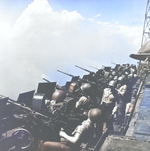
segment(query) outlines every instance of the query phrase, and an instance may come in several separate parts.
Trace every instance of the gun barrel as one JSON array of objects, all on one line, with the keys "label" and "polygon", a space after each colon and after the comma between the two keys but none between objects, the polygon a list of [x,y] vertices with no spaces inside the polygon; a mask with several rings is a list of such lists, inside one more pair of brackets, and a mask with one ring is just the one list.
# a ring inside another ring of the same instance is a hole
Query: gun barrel
[{"label": "gun barrel", "polygon": [[50,83],[50,81],[44,78],[42,79],[46,81],[49,83]]},{"label": "gun barrel", "polygon": [[104,67],[107,67],[103,65],[101,65]]},{"label": "gun barrel", "polygon": [[38,112],[33,111],[33,110],[28,107],[23,106],[18,103],[14,102],[10,100],[7,101],[15,106],[20,107],[21,111],[23,109],[29,112],[32,112],[41,116],[41,117],[48,118],[48,116],[46,116]]},{"label": "gun barrel", "polygon": [[117,65],[117,63],[111,62],[113,64]]},{"label": "gun barrel", "polygon": [[71,77],[75,77],[75,76],[62,71],[58,70],[57,71],[59,72],[67,75]]},{"label": "gun barrel", "polygon": [[89,66],[97,70],[101,70],[100,69],[90,65]]},{"label": "gun barrel", "polygon": [[[61,90],[61,87],[57,84],[56,83],[56,88],[60,90]],[[52,83],[50,81],[44,78],[42,79],[46,81],[49,83]]]},{"label": "gun barrel", "polygon": [[90,73],[94,73],[86,69],[76,65],[75,66],[81,69]]}]

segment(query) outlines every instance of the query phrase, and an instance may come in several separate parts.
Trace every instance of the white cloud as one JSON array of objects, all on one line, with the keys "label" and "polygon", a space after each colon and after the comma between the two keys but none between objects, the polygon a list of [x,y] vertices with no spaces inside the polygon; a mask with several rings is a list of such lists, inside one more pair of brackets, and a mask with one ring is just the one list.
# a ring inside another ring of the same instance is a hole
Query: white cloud
[{"label": "white cloud", "polygon": [[109,25],[111,23],[107,22],[103,22],[97,21],[97,24],[104,25]]},{"label": "white cloud", "polygon": [[86,19],[86,20],[90,21],[94,21],[94,19],[90,18]]},{"label": "white cloud", "polygon": [[100,14],[98,14],[93,17],[96,18],[102,15]]},{"label": "white cloud", "polygon": [[91,22],[91,20],[83,18],[77,11],[70,12],[66,10],[53,11],[52,7],[48,4],[47,0],[34,0],[24,11],[12,28],[7,21],[7,23],[0,24],[0,32],[4,32],[2,36],[0,33],[1,44],[0,42],[0,54],[1,52],[0,61],[1,65],[0,68],[1,72],[0,77],[0,92],[5,95],[12,97],[16,97],[19,93],[31,90],[36,89],[38,82],[42,81],[43,76],[47,78],[51,81],[57,81],[64,82],[68,77],[58,73],[56,70],[59,69],[68,72],[72,74],[79,75],[84,72],[74,67],[75,63],[76,64],[89,69],[89,65],[105,65],[110,64],[111,61],[119,63],[125,63],[129,61],[129,55],[133,50],[137,51],[139,44],[139,37],[141,33],[141,27],[128,27],[117,24],[112,24],[109,22]]}]

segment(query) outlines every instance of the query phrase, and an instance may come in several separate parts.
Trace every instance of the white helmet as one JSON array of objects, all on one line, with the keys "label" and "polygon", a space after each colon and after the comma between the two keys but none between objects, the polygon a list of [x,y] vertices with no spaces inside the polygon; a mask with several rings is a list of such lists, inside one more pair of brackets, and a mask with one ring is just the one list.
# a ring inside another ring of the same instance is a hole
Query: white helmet
[{"label": "white helmet", "polygon": [[110,86],[114,86],[112,87],[116,86],[116,81],[115,80],[111,80],[108,85]]},{"label": "white helmet", "polygon": [[118,79],[118,81],[123,81],[124,79],[123,75],[122,77],[121,75]]}]

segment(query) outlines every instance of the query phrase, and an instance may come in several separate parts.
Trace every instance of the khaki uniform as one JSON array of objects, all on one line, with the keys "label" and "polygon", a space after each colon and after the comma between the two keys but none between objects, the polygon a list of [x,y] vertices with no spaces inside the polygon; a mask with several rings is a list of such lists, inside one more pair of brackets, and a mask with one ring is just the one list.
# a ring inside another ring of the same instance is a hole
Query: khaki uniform
[{"label": "khaki uniform", "polygon": [[83,96],[76,102],[76,108],[80,107],[78,106],[83,106],[89,103],[89,99],[87,97]]},{"label": "khaki uniform", "polygon": [[100,109],[102,110],[104,125],[104,129],[106,129],[106,127],[110,129],[112,129],[112,124],[111,117],[112,111],[114,107],[116,99],[112,92],[113,91],[109,88],[105,88],[103,92],[103,95],[101,104]]},{"label": "khaki uniform", "polygon": [[127,86],[125,85],[124,85],[119,88],[119,89],[122,94],[119,95],[125,96],[123,95],[125,94],[127,90]]},{"label": "khaki uniform", "polygon": [[75,133],[79,133],[81,137],[80,136],[80,141],[75,144],[70,143],[70,142],[63,138],[61,138],[61,144],[65,144],[66,146],[70,147],[72,151],[79,151],[79,150],[81,143],[89,142],[90,140],[88,139],[91,139],[94,134],[94,124],[88,119],[84,121],[80,124],[82,125],[77,126],[76,128],[72,133],[73,136]]},{"label": "khaki uniform", "polygon": [[110,88],[105,88],[103,92],[103,95],[101,105],[104,101],[104,103],[109,104],[113,102],[114,102],[115,98],[113,94],[112,93]]},{"label": "khaki uniform", "polygon": [[118,92],[119,96],[119,100],[118,115],[118,124],[122,125],[121,124],[123,123],[125,115],[126,100],[125,94],[127,90],[127,86],[126,85],[122,85],[119,89],[120,92]]},{"label": "khaki uniform", "polygon": [[52,151],[50,150],[55,151],[53,150],[58,151],[79,151],[80,149],[81,142],[82,143],[89,142],[89,139],[92,139],[95,131],[94,132],[95,128],[94,130],[94,124],[89,120],[91,119],[88,119],[84,121],[80,124],[82,125],[77,126],[77,127],[73,132],[72,134],[74,135],[75,133],[79,133],[80,135],[80,140],[78,142],[74,144],[65,139],[66,138],[61,138],[60,143],[56,142],[48,142],[44,143],[42,150],[43,151]]}]

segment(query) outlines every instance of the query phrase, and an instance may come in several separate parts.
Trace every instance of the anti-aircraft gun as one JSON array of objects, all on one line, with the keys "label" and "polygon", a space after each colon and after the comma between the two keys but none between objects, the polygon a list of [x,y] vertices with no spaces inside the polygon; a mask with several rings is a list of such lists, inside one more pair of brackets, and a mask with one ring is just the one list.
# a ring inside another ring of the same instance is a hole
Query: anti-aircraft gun
[{"label": "anti-aircraft gun", "polygon": [[[76,94],[78,94],[77,90],[78,92],[78,86],[77,79],[79,79],[79,76],[74,76],[70,74],[68,74],[66,73],[68,75],[72,77],[72,80],[68,82],[67,81],[65,86],[59,86],[60,89],[59,89],[54,92],[52,96],[52,100],[56,100],[56,105],[54,105],[54,107],[58,107],[62,105],[65,106],[67,106],[66,109],[67,116],[68,115],[72,117],[70,118],[75,117],[76,119],[77,120],[72,122],[72,123],[76,122],[76,123],[83,120],[84,118],[85,120],[85,116],[79,115],[78,113],[78,117],[77,119],[74,110],[75,112],[75,106],[76,102],[79,98],[80,97]],[[51,81],[47,80],[48,83]],[[62,72],[62,73],[66,74],[65,73],[66,72]],[[64,94],[65,92],[65,96],[64,98]],[[62,71],[57,70],[60,72]],[[74,125],[76,125],[75,123]]]},{"label": "anti-aircraft gun", "polygon": [[[74,80],[72,81],[66,82],[66,85],[62,86],[60,86],[56,84],[56,88],[55,91],[58,90],[63,91],[67,97],[70,97],[68,96],[73,97],[73,93],[75,92],[75,89],[77,89],[77,82],[76,81],[78,80]],[[44,78],[42,79],[49,83],[52,83],[50,81]],[[57,70],[60,72],[62,71]]]},{"label": "anti-aircraft gun", "polygon": [[102,65],[103,68],[101,69],[91,66],[89,67],[91,67],[98,70],[96,73],[96,75],[98,75],[99,76],[98,81],[98,83],[101,83],[101,86],[102,84],[104,89],[107,85],[109,81],[109,77],[111,73],[111,67],[109,67]]},{"label": "anti-aircraft gun", "polygon": [[76,67],[81,69],[89,73],[88,75],[84,75],[82,79],[87,80],[91,82],[96,82],[98,77],[96,76],[98,75],[94,74],[96,73],[91,71],[76,65],[75,64]]},{"label": "anti-aircraft gun", "polygon": [[1,120],[1,132],[0,147],[2,151],[5,151],[11,149],[9,148],[14,148],[14,151],[18,150],[20,151],[24,149],[28,151],[33,150],[37,150],[39,140],[45,140],[58,141],[59,139],[59,134],[60,126],[65,128],[65,125],[67,125],[67,119],[65,116],[64,110],[57,110],[54,115],[49,117],[33,110],[28,107],[23,106],[20,104],[15,102],[8,99],[6,104],[3,107],[6,109],[10,109],[12,114],[11,116],[7,117],[7,116],[2,119]]},{"label": "anti-aircraft gun", "polygon": [[[96,103],[94,104],[98,104],[98,106],[101,100],[102,94],[100,90],[100,87],[98,87],[97,83],[93,81],[89,81],[92,79],[89,79],[89,75],[84,75],[83,78],[80,78],[79,76],[77,83],[77,88],[74,93],[74,98],[75,96],[76,100],[80,100],[78,99],[82,96],[90,96],[94,103],[95,101]],[[61,71],[60,70],[56,70],[58,71],[69,76],[74,77],[76,77],[72,75]],[[86,89],[89,91],[84,90]],[[89,88],[90,90],[90,91],[88,90]]]},{"label": "anti-aircraft gun", "polygon": [[101,76],[100,75],[96,73],[86,69],[76,65],[75,66],[87,72],[89,72],[89,75],[84,75],[82,79],[82,80],[86,80],[88,82],[92,85],[93,85],[94,91],[95,94],[101,98],[102,97],[102,93],[103,89],[102,87],[103,87],[101,83],[99,81],[101,80]]},{"label": "anti-aircraft gun", "polygon": [[[59,90],[63,90],[63,88],[65,92],[65,89],[57,84],[56,83],[55,88]],[[44,80],[48,83],[53,83],[48,80],[49,79],[44,78],[42,79]]]},{"label": "anti-aircraft gun", "polygon": [[100,86],[101,85],[102,90],[107,87],[110,80],[111,76],[110,76],[112,71],[111,68],[112,67],[102,65],[102,68],[101,69],[91,66],[89,67],[91,67],[98,70],[96,73],[96,74],[99,78],[98,77],[97,84],[98,82]]},{"label": "anti-aircraft gun", "polygon": [[110,62],[115,65],[115,69],[116,68],[120,66],[120,64],[114,62]]},{"label": "anti-aircraft gun", "polygon": [[71,79],[75,79],[76,80],[71,80],[72,83],[71,84],[70,86],[72,87],[71,89],[69,86],[69,90],[72,89],[73,89],[73,86],[72,84],[75,84],[76,86],[75,85],[74,89],[75,91],[73,92],[77,92],[80,87],[83,83],[89,83],[93,86],[96,86],[96,82],[95,82],[91,80],[89,75],[84,75],[83,78],[78,77],[80,76],[75,76],[71,74],[69,74],[65,72],[58,70],[57,71],[59,72],[69,76],[73,78]]},{"label": "anti-aircraft gun", "polygon": [[75,90],[76,85],[72,85],[76,83],[70,82],[66,82],[68,83],[64,86],[60,86],[53,82],[51,82],[48,80],[44,78],[47,83],[40,83],[38,87],[37,93],[35,94],[33,98],[32,107],[34,110],[39,112],[45,115],[50,115],[58,109],[62,107],[64,107],[64,111],[66,115],[69,115],[75,106],[76,101],[73,94]]},{"label": "anti-aircraft gun", "polygon": [[[88,79],[90,81],[98,83],[101,81],[105,82],[106,81],[108,80],[109,74],[111,67],[107,67],[102,65],[103,67],[103,69],[100,69],[93,67],[99,71],[95,72],[97,73],[88,70],[84,68],[80,67],[76,65],[75,66],[81,69],[90,73],[89,75],[85,75],[84,74],[83,79]],[[92,67],[94,66],[90,66]]]},{"label": "anti-aircraft gun", "polygon": [[[2,108],[7,111],[6,114],[0,110],[0,114],[1,118],[0,120],[1,124],[0,133],[2,134],[6,132],[7,135],[8,130],[11,130],[15,128],[20,127],[21,129],[24,128],[25,130],[20,130],[26,134],[26,129],[29,133],[27,133],[29,135],[31,132],[31,134],[34,138],[33,146],[37,146],[37,140],[47,140],[58,141],[59,137],[58,135],[60,128],[61,127],[62,127],[69,133],[79,124],[88,117],[86,116],[72,116],[71,112],[74,106],[76,101],[73,97],[67,96],[60,102],[53,104],[53,110],[50,109],[50,105],[49,102],[53,99],[58,99],[60,95],[56,93],[62,91],[62,87],[58,86],[55,82],[51,82],[46,79],[43,79],[47,82],[45,83],[39,83],[38,86],[36,93],[33,93],[36,91],[32,91],[28,93],[20,94],[17,101],[6,100],[0,102]],[[70,92],[75,90],[74,89],[70,87]],[[38,150],[36,149],[28,149],[31,150]],[[55,96],[53,97],[54,92]],[[3,138],[2,136],[0,139]]]},{"label": "anti-aircraft gun", "polygon": [[[59,141],[59,132],[61,127],[65,129],[66,132],[71,133],[74,128],[84,120],[88,117],[73,117],[69,116],[70,110],[70,102],[72,102],[71,98],[67,98],[67,99],[63,101],[63,103],[53,105],[56,107],[52,114],[51,112],[47,112],[47,114],[43,114],[42,109],[42,107],[44,99],[40,100],[33,97],[32,104],[32,108],[30,108],[19,103],[18,102],[5,97],[4,99],[0,99],[0,107],[7,111],[7,113],[6,114],[0,111],[1,118],[0,121],[1,121],[0,128],[0,147],[2,151],[7,151],[11,148],[14,147],[13,151],[26,149],[26,151],[35,150],[37,150],[38,142],[40,140],[44,140],[44,141],[48,140],[53,141]],[[10,140],[10,146],[5,145],[5,141],[7,144]],[[17,142],[18,144],[15,143]]]},{"label": "anti-aircraft gun", "polygon": [[84,75],[83,78],[78,77],[80,76],[75,76],[71,74],[69,74],[65,72],[58,70],[57,71],[69,76],[71,76],[73,78],[79,79],[74,82],[75,84],[76,82],[76,87],[77,85],[75,92],[79,90],[76,89],[79,89],[82,84],[85,83],[89,83],[93,86],[94,86],[97,84],[89,79],[89,75]]},{"label": "anti-aircraft gun", "polygon": [[99,70],[95,72],[95,74],[98,78],[103,80],[104,72],[104,71],[101,67],[101,69],[90,65],[90,67],[95,68],[93,69]]},{"label": "anti-aircraft gun", "polygon": [[74,94],[75,90],[79,88],[80,87],[79,78],[80,80],[79,76],[75,76],[71,74],[69,74],[65,72],[58,70],[57,71],[59,72],[69,76],[72,77],[71,81],[65,83],[67,84],[63,87],[65,87],[67,92],[70,94]]}]

